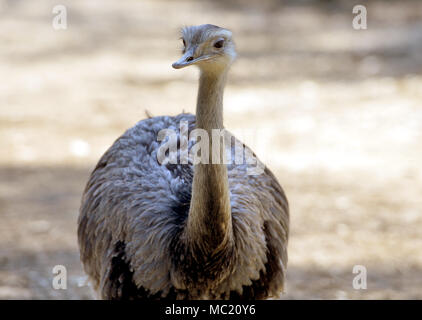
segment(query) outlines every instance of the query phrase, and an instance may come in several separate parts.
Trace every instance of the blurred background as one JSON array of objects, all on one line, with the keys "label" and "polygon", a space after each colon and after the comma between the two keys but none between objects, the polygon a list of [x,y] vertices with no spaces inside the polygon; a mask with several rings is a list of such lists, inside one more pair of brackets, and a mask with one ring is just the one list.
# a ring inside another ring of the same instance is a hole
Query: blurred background
[{"label": "blurred background", "polygon": [[[183,111],[194,112],[198,74],[194,67],[175,71],[170,64],[180,56],[179,28],[184,25],[210,23],[232,29],[237,44],[238,60],[233,66],[225,96],[225,126],[233,132],[255,132],[257,138],[247,142],[276,175],[285,189],[291,203],[291,230],[287,287],[282,299],[422,299],[422,169],[422,1],[304,1],[261,0],[257,1],[225,0],[216,1],[66,0],[57,1],[0,0],[0,208],[0,299],[91,299],[89,287],[79,286],[83,277],[77,246],[76,225],[81,195],[89,175],[102,153],[128,128],[145,117],[146,109],[153,115],[177,114]],[[368,30],[354,30],[352,9],[358,3],[367,7]],[[355,290],[352,286],[354,265],[364,265],[368,271],[367,290]],[[67,30],[53,30],[53,7],[59,3],[67,8]],[[54,265],[65,265],[68,273],[67,290],[53,290]]]}]

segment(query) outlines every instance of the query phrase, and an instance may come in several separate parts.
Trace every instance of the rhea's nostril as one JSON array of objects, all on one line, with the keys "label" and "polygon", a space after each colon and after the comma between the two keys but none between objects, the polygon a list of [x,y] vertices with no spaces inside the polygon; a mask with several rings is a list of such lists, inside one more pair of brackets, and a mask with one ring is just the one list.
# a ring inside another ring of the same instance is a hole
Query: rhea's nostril
[{"label": "rhea's nostril", "polygon": [[193,60],[193,57],[192,56],[186,59],[188,60],[185,61],[189,62]]}]

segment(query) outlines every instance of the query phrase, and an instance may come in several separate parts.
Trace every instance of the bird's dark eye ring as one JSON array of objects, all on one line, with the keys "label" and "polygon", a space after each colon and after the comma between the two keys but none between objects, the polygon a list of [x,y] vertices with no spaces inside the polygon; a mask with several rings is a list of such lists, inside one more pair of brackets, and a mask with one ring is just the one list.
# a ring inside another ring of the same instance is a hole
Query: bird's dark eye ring
[{"label": "bird's dark eye ring", "polygon": [[223,44],[224,44],[224,40],[221,40],[217,41],[215,44],[214,42],[214,47],[217,48],[222,48]]}]

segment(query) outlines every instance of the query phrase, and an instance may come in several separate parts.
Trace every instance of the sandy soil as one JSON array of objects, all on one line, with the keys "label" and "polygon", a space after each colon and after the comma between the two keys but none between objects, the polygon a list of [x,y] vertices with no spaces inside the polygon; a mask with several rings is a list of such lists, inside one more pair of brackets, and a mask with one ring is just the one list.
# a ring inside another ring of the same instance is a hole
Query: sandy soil
[{"label": "sandy soil", "polygon": [[[317,7],[311,2],[296,6],[287,1],[281,5],[269,0],[258,3],[234,1],[150,1],[62,0],[68,11],[68,30],[55,31],[51,25],[55,1],[0,0],[0,170],[0,299],[91,299],[89,288],[79,285],[83,277],[76,240],[76,222],[81,194],[90,172],[103,152],[124,130],[145,117],[145,109],[154,115],[194,112],[197,80],[197,70],[173,70],[170,65],[179,55],[178,27],[187,24],[212,23],[231,28],[236,38],[239,58],[232,71],[225,97],[225,126],[240,135],[276,174],[285,189],[291,204],[291,235],[286,299],[422,299],[422,217],[421,212],[422,170],[422,3],[418,1],[368,1],[368,30],[357,31],[352,28],[352,7],[346,2],[325,1]],[[67,290],[53,290],[51,269],[56,265],[66,265],[69,280]],[[352,286],[354,265],[365,265],[368,273],[367,290],[355,290]]]}]

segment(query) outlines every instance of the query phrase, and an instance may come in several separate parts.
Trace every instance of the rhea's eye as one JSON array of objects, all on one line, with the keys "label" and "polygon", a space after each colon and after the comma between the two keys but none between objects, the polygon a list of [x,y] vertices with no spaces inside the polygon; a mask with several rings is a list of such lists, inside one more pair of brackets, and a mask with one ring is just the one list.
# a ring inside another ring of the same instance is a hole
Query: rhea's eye
[{"label": "rhea's eye", "polygon": [[220,40],[216,42],[215,41],[214,46],[216,48],[222,48],[224,43],[224,40]]},{"label": "rhea's eye", "polygon": [[186,43],[184,39],[182,39],[184,47],[186,47]]}]

